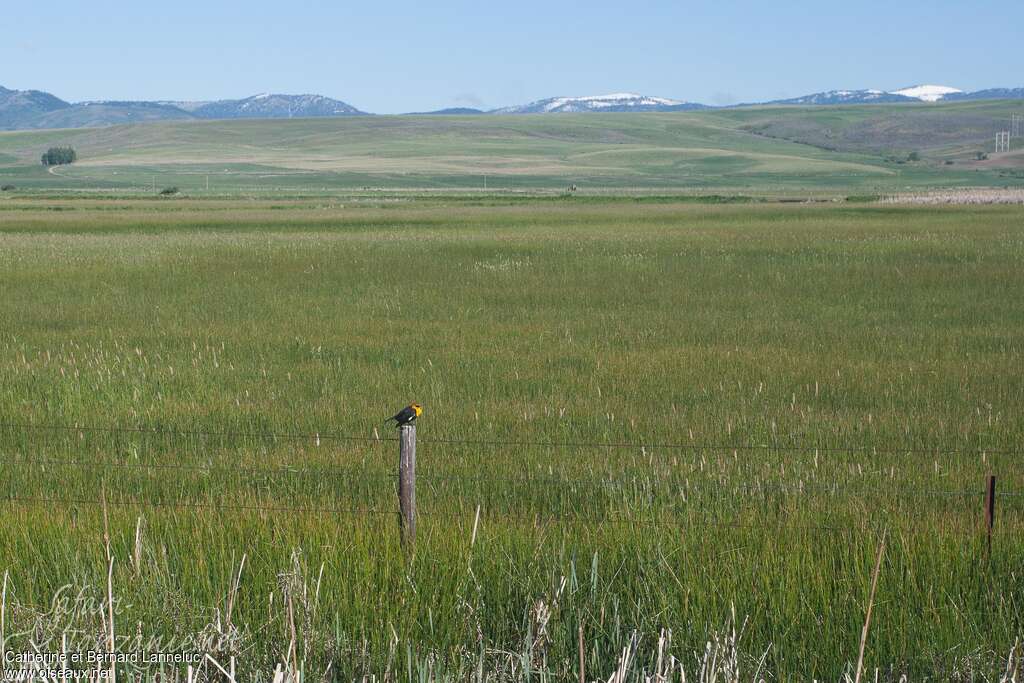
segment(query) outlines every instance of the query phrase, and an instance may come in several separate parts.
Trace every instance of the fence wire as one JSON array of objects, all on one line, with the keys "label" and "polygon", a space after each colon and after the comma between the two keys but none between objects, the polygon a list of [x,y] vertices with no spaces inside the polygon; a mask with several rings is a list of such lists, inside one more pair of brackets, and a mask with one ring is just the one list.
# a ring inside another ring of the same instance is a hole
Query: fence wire
[{"label": "fence wire", "polygon": [[[428,437],[417,440],[422,444],[499,447],[531,447],[561,449],[607,449],[709,451],[853,453],[858,452],[883,455],[917,454],[922,455],[1023,455],[1022,450],[979,446],[963,446],[959,447],[935,446],[882,447],[847,444],[803,444],[778,442],[759,444],[737,444],[702,442],[676,443],[635,441],[627,442],[461,439]],[[398,437],[342,434],[329,431],[295,432],[208,430],[184,430],[175,428],[40,424],[26,423],[0,423],[0,429],[36,431],[91,432],[179,437],[236,438],[317,441],[339,441],[377,443],[398,441]]]},{"label": "fence wire", "polygon": [[[397,481],[397,474],[369,471],[352,466],[320,465],[313,467],[293,465],[267,466],[245,466],[174,462],[147,463],[106,460],[26,457],[0,460],[0,467],[47,467],[130,470],[144,472],[193,472],[272,477],[300,476],[317,477],[349,477],[362,480]],[[975,448],[881,448],[858,446],[821,446],[786,444],[683,444],[636,442],[516,441],[429,438],[419,440],[423,444],[501,447],[536,447],[576,449],[699,450],[790,452],[867,452],[879,454],[926,453],[931,454],[1017,454],[1012,450]],[[376,444],[398,441],[397,437],[363,436],[325,432],[292,432],[170,429],[159,427],[140,427],[12,423],[6,421],[0,428],[13,431],[127,434],[176,438],[234,438],[356,442]],[[656,486],[679,488],[686,495],[702,490],[676,478],[659,479],[654,476],[615,477],[531,476],[526,477],[426,472],[417,477],[427,482],[484,483],[503,485],[621,489]],[[80,498],[11,496],[5,500],[12,503],[46,503],[58,505],[81,505],[144,506],[246,511],[395,516],[398,512],[365,508],[241,505],[178,501],[130,500],[103,500]],[[883,493],[882,489],[813,482],[790,484],[768,481],[745,483],[728,490],[729,495],[740,492],[750,495],[764,494],[768,491],[802,495],[813,492],[832,497],[862,498]],[[985,490],[929,489],[901,487],[893,494],[932,498],[965,498],[986,496]],[[631,517],[622,519],[548,514],[550,520],[607,523],[646,524],[643,520]],[[1024,498],[1024,491],[998,491],[996,498]],[[537,520],[544,516],[497,513],[499,517]],[[839,530],[843,527],[812,525],[816,529]]]},{"label": "fence wire", "polygon": [[[0,467],[64,467],[90,469],[117,469],[148,472],[172,471],[272,477],[295,475],[315,477],[331,477],[378,481],[395,481],[398,477],[397,473],[373,472],[352,467],[328,466],[304,467],[289,465],[270,467],[231,466],[184,463],[153,463],[45,458],[0,459]],[[687,493],[701,488],[685,480],[639,475],[629,478],[530,476],[488,476],[465,474],[419,472],[416,476],[418,480],[428,481],[557,487],[562,488],[572,487],[617,489],[654,486],[678,488]],[[815,492],[832,497],[861,497],[886,492],[878,487],[852,487],[836,484],[809,482],[791,484],[768,481],[742,483],[729,490],[730,494],[737,492],[752,494],[771,490],[783,493],[800,494]],[[971,497],[986,495],[984,490],[908,488],[900,485],[898,492],[900,496],[933,497]],[[997,497],[1024,497],[1024,492],[1016,491],[997,491]],[[723,483],[719,483],[713,490],[723,490]]]}]

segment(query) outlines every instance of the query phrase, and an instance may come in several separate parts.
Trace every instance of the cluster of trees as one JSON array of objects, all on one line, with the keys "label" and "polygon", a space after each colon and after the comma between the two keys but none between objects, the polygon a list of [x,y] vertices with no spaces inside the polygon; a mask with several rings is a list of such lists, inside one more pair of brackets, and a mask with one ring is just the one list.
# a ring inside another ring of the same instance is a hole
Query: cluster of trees
[{"label": "cluster of trees", "polygon": [[921,161],[920,153],[916,151],[912,151],[905,157],[895,154],[890,154],[885,157],[886,161],[890,163],[901,164],[918,162]]},{"label": "cluster of trees", "polygon": [[60,165],[73,163],[77,159],[77,155],[74,149],[69,146],[63,146],[61,147],[52,147],[43,154],[41,161],[44,166]]}]

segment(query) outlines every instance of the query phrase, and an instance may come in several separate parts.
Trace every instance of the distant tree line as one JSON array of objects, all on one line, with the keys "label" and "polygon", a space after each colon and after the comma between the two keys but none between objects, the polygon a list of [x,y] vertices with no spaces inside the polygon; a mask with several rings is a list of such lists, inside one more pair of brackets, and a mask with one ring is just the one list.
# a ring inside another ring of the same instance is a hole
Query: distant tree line
[{"label": "distant tree line", "polygon": [[75,150],[69,146],[62,146],[60,147],[52,147],[43,154],[41,159],[43,166],[49,166],[70,164],[76,161],[77,157]]}]

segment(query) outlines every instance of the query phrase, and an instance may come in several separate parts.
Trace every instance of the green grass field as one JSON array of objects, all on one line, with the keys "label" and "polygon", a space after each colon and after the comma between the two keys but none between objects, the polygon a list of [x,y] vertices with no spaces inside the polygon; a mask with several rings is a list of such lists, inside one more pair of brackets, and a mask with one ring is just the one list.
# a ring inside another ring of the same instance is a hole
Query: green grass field
[{"label": "green grass field", "polygon": [[[825,195],[885,193],[935,187],[1024,185],[1024,159],[1019,148],[979,163],[973,155],[991,148],[994,132],[1007,126],[1011,114],[1024,111],[1016,100],[935,105],[816,107],[757,107],[680,113],[493,116],[391,116],[296,120],[167,122],[88,129],[0,133],[0,183],[13,184],[23,192],[105,192],[119,194],[152,194],[171,185],[193,196],[248,196],[325,195],[354,190],[561,191],[574,184],[584,193],[662,192]],[[74,145],[80,158],[76,165],[45,170],[38,160],[49,145]],[[898,164],[913,150],[922,161]]]},{"label": "green grass field", "polygon": [[[718,658],[736,656],[744,679],[838,681],[855,663],[879,540],[888,533],[865,660],[879,680],[995,680],[1024,631],[1024,477],[1019,452],[1024,429],[1024,225],[1022,208],[819,205],[721,205],[626,199],[214,200],[133,201],[14,198],[0,202],[0,541],[6,582],[6,649],[102,646],[109,632],[103,500],[108,501],[118,648],[204,649],[222,663],[234,654],[245,677],[285,664],[316,680],[376,676],[577,680],[581,628],[587,677],[607,679],[636,632],[634,678],[655,670],[661,633],[672,632],[667,650],[693,675],[711,639]],[[405,557],[398,541],[394,476],[398,449],[382,419],[413,399],[427,407],[419,426],[419,531],[414,555]],[[989,554],[983,529],[984,488],[989,473],[998,477],[997,518]]]}]

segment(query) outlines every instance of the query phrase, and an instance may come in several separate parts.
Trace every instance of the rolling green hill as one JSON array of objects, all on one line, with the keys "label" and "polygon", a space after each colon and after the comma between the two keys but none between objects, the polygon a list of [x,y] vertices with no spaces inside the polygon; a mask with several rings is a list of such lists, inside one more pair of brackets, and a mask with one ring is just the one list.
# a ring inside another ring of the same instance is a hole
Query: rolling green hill
[{"label": "rolling green hill", "polygon": [[[556,189],[577,185],[581,191],[641,190],[762,192],[767,191],[864,192],[940,186],[1024,184],[1024,159],[1018,146],[1011,153],[976,162],[975,152],[990,148],[994,133],[1023,103],[1003,101],[952,104],[825,107],[757,107],[696,112],[495,116],[397,116],[290,120],[172,121],[91,129],[0,133],[0,181],[22,188],[144,190],[174,185],[189,193],[210,192],[314,192],[368,188],[481,189]],[[70,144],[78,150],[79,163],[46,171],[38,165],[39,154],[52,144]],[[921,161],[905,162],[910,151],[919,153]]]},{"label": "rolling green hill", "polygon": [[[905,154],[914,151],[934,160],[974,161],[977,151],[992,152],[995,132],[1009,129],[1011,115],[1024,113],[1024,100],[996,100],[992,101],[971,101],[955,104],[903,104],[892,106],[861,106],[794,108],[784,107],[756,107],[721,111],[722,118],[739,126],[744,130],[761,135],[804,143],[829,150],[887,155]],[[1024,160],[1017,158],[1017,165],[1024,165]]]}]

